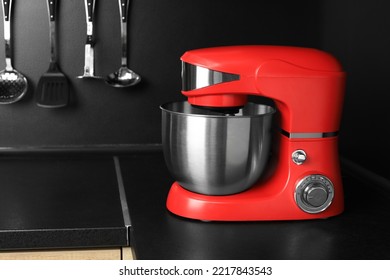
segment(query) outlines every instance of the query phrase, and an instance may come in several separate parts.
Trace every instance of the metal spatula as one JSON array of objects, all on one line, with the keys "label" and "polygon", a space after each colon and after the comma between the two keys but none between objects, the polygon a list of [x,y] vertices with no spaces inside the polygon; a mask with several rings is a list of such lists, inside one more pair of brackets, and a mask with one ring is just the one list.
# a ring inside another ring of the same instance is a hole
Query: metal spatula
[{"label": "metal spatula", "polygon": [[69,86],[68,81],[66,77],[60,70],[57,61],[56,32],[56,26],[57,6],[58,0],[47,0],[47,4],[49,17],[50,33],[50,37],[51,55],[49,68],[47,72],[42,75],[38,83],[36,102],[38,106],[48,108],[56,108],[63,107],[67,105],[69,101]]}]

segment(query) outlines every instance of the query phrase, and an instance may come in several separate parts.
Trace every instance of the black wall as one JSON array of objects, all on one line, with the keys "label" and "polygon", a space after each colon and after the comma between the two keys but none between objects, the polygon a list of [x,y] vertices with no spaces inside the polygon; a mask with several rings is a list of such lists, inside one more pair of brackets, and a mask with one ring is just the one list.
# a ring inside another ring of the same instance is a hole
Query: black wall
[{"label": "black wall", "polygon": [[389,66],[390,62],[390,19],[389,15],[390,7],[390,2],[385,0],[345,0],[341,1],[333,0],[324,0],[321,12],[321,31],[322,41],[321,45],[323,49],[330,51],[340,59],[347,74],[347,83],[346,96],[340,138],[340,151],[344,156],[377,173],[390,179],[390,164],[386,162],[390,155],[390,143],[388,135],[390,116]]},{"label": "black wall", "polygon": [[[60,0],[58,22],[60,67],[70,80],[72,92],[72,101],[69,107],[54,110],[41,108],[35,105],[34,96],[39,77],[47,70],[49,58],[49,42],[46,0],[14,0],[13,19],[13,31],[14,67],[28,77],[30,87],[28,95],[18,103],[0,106],[0,147],[12,150],[31,148],[70,147],[89,147],[98,148],[160,143],[160,104],[184,98],[180,95],[180,57],[186,50],[203,47],[243,44],[265,44],[292,45],[318,48],[331,52],[339,58],[348,73],[347,94],[340,138],[341,153],[382,174],[389,173],[388,167],[377,162],[379,158],[390,156],[384,133],[389,119],[387,83],[390,44],[389,40],[390,24],[387,14],[390,5],[384,0],[261,1],[245,0],[238,1],[228,0],[133,0],[129,12],[129,67],[143,77],[143,82],[134,87],[123,89],[112,88],[99,81],[89,81],[76,79],[83,71],[85,34],[86,30],[84,4],[82,0]],[[96,74],[105,75],[118,69],[120,64],[120,38],[118,0],[97,0],[96,11],[96,24],[97,42],[95,50]],[[0,48],[0,69],[4,68],[4,48]],[[4,36],[0,22],[0,37]]]}]

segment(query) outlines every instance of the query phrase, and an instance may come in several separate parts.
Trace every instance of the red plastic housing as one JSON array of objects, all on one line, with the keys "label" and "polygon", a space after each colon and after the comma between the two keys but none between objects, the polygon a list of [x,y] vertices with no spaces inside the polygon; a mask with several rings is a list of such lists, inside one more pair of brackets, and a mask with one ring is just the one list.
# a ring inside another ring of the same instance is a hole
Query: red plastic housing
[{"label": "red plastic housing", "polygon": [[[337,133],[339,129],[344,94],[345,76],[338,61],[329,54],[318,50],[306,48],[274,46],[231,46],[194,50],[186,52],[181,58],[184,62],[216,71],[239,75],[239,80],[224,82],[188,91],[182,91],[191,104],[210,107],[233,107],[245,105],[248,95],[259,95],[273,99],[280,114],[280,128],[288,135],[298,135],[299,139],[279,134],[280,141],[274,143],[273,165],[268,167],[269,175],[244,192],[225,196],[208,196],[187,191],[175,182],[170,189],[167,200],[167,207],[171,212],[184,217],[202,220],[231,221],[278,220],[295,220],[325,218],[340,214],[344,208],[343,192],[339,164],[337,144],[338,140]],[[294,196],[297,185],[304,177],[314,174],[326,176],[333,183],[334,195],[331,205],[320,213],[311,214],[304,211],[298,206]],[[291,158],[295,150],[304,150],[307,154],[307,160],[301,165],[294,164]],[[305,138],[309,135],[321,135],[315,138]]]},{"label": "red plastic housing", "polygon": [[338,131],[340,122],[344,94],[345,76],[338,61],[328,53],[313,49],[307,48],[275,46],[229,46],[194,50],[186,52],[180,59],[185,62],[217,71],[240,75],[240,80],[222,83],[189,91],[182,91],[188,98],[189,102],[194,105],[214,107],[230,107],[241,106],[245,104],[247,95],[259,95],[273,99],[281,115],[281,129],[290,132],[331,132]]}]

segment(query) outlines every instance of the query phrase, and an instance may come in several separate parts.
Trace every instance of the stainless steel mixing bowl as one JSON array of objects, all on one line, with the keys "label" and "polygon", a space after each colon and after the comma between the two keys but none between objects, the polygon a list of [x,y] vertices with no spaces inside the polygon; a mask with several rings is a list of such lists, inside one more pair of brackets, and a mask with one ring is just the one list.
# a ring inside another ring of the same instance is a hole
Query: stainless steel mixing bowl
[{"label": "stainless steel mixing bowl", "polygon": [[254,184],[260,177],[264,170],[268,160],[271,143],[271,135],[272,117],[276,110],[271,106],[249,103],[233,116],[220,114],[214,111],[195,107],[186,102],[173,102],[161,106],[162,112],[162,140],[165,160],[168,168],[175,179],[181,186],[190,191],[208,195],[225,195],[237,193],[245,190]]}]

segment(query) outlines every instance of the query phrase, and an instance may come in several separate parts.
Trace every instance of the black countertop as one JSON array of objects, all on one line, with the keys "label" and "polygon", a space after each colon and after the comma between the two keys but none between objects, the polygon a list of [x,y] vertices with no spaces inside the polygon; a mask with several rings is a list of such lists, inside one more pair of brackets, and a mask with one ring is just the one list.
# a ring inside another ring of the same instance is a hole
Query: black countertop
[{"label": "black countertop", "polygon": [[170,214],[165,207],[165,199],[173,180],[167,171],[161,151],[128,154],[93,156],[89,155],[35,156],[3,157],[0,161],[0,250],[50,248],[103,247],[132,245],[137,259],[390,259],[390,211],[388,207],[390,192],[381,180],[369,180],[347,160],[343,166],[343,177],[345,193],[345,211],[342,215],[323,220],[271,222],[205,222],[186,219]]},{"label": "black countertop", "polygon": [[128,245],[127,236],[127,228],[124,221],[123,210],[121,204],[114,158],[110,156],[72,156],[51,157],[45,156],[2,157],[0,161],[0,250],[21,249],[63,248],[124,246]]},{"label": "black countertop", "polygon": [[343,176],[345,195],[345,211],[342,215],[323,220],[271,222],[204,222],[181,218],[168,212],[165,207],[165,198],[173,181],[165,166],[162,153],[149,154],[120,157],[124,183],[126,190],[132,223],[131,239],[137,259],[390,259],[390,211],[389,206],[390,192],[373,182],[366,181],[356,176],[348,167],[352,166],[345,160]]}]

